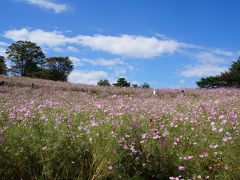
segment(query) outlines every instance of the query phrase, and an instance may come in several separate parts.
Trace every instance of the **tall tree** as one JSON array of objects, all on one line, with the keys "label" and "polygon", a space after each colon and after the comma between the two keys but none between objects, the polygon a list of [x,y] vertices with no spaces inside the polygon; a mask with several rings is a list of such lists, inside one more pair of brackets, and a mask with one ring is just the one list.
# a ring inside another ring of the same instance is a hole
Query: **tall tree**
[{"label": "tall tree", "polygon": [[233,62],[233,63],[230,67],[228,71],[223,72],[219,75],[215,76],[211,76],[204,78],[202,78],[198,81],[195,83],[199,86],[198,87],[204,88],[219,87],[240,87],[240,57],[237,61]]},{"label": "tall tree", "polygon": [[0,56],[0,74],[7,74],[7,66],[5,62],[5,58],[2,56]]},{"label": "tall tree", "polygon": [[131,84],[128,82],[127,81],[125,78],[119,78],[115,84],[113,84],[114,86],[121,87],[130,87]]},{"label": "tall tree", "polygon": [[73,64],[69,57],[51,57],[46,59],[47,62],[46,65],[47,70],[49,79],[51,80],[60,81],[67,81],[69,74],[72,72],[73,68]]},{"label": "tall tree", "polygon": [[6,51],[6,53],[8,57],[12,62],[13,66],[11,67],[11,71],[16,74],[20,74],[22,76],[31,76],[43,66],[45,58],[45,55],[40,47],[35,43],[28,41],[17,41],[9,46]]},{"label": "tall tree", "polygon": [[231,81],[232,86],[236,87],[240,87],[240,57],[237,61],[233,62],[233,63],[229,69],[230,73]]},{"label": "tall tree", "polygon": [[198,81],[195,83],[199,86],[197,87],[204,88],[209,88],[218,87],[220,83],[219,76],[208,76],[210,77],[202,78]]}]

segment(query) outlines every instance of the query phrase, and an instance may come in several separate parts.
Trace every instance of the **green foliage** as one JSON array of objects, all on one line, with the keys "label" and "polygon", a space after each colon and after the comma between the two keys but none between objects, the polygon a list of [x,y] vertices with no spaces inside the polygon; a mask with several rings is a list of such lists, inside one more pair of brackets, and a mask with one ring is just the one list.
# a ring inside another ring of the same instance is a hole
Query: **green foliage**
[{"label": "green foliage", "polygon": [[37,72],[43,66],[45,58],[45,56],[41,48],[35,43],[28,41],[18,41],[10,45],[6,51],[6,53],[11,61],[13,65],[12,64],[11,70],[14,74],[18,74],[22,76],[33,77],[35,72]]},{"label": "green foliage", "polygon": [[0,74],[7,74],[7,66],[5,62],[5,58],[2,56],[0,56]]},{"label": "green foliage", "polygon": [[[179,90],[161,90],[161,98],[152,98],[147,90],[128,88],[123,92],[137,92],[130,95],[122,94],[123,90],[119,88],[107,88],[100,92],[104,88],[89,86],[78,86],[85,91],[78,92],[72,90],[76,85],[72,86],[68,83],[57,82],[34,79],[41,86],[33,91],[28,88],[21,88],[18,84],[32,83],[32,78],[0,76],[5,78],[16,85],[0,88],[0,105],[1,109],[0,116],[0,179],[116,179],[229,179],[239,179],[240,175],[239,167],[240,161],[240,156],[236,156],[240,153],[239,116],[239,89],[225,89],[213,91],[205,90],[188,89],[184,98],[179,97]],[[90,91],[100,90],[97,96]],[[56,85],[56,89],[48,88]],[[109,95],[111,89],[113,96]]]},{"label": "green foliage", "polygon": [[97,85],[102,86],[110,86],[110,84],[108,80],[106,79],[102,79],[104,80],[99,80],[99,83],[98,81]]},{"label": "green foliage", "polygon": [[119,87],[130,87],[130,82],[126,82],[128,81],[124,78],[119,78],[115,84],[113,84],[114,86]]},{"label": "green foliage", "polygon": [[217,87],[219,84],[219,77],[217,76],[213,77],[215,76],[212,76],[208,77],[199,79],[201,80],[196,82],[198,86],[198,87],[203,88],[210,88]]},{"label": "green foliage", "polygon": [[132,84],[133,89],[134,88],[138,88],[139,87],[138,84]]},{"label": "green foliage", "polygon": [[231,80],[230,81],[231,85],[236,87],[240,87],[240,57],[235,63],[234,61],[229,70],[229,74],[231,78],[227,81]]},{"label": "green foliage", "polygon": [[46,76],[47,78],[45,79],[48,79],[56,81],[67,81],[69,75],[73,69],[73,64],[69,57],[51,57],[46,59]]},{"label": "green foliage", "polygon": [[219,75],[215,76],[211,76],[204,78],[202,78],[198,81],[195,83],[201,88],[205,88],[222,87],[240,87],[240,59],[239,59],[231,65],[228,71],[224,72],[223,72]]},{"label": "green foliage", "polygon": [[45,59],[45,56],[41,48],[35,43],[28,41],[17,41],[9,46],[6,52],[13,65],[12,64],[11,70],[14,74],[29,77],[33,77],[52,80],[59,81],[67,81],[69,75],[73,69],[73,64],[69,57],[52,57]]},{"label": "green foliage", "polygon": [[150,88],[150,85],[147,83],[145,83],[141,85],[142,88],[146,88],[146,89]]}]

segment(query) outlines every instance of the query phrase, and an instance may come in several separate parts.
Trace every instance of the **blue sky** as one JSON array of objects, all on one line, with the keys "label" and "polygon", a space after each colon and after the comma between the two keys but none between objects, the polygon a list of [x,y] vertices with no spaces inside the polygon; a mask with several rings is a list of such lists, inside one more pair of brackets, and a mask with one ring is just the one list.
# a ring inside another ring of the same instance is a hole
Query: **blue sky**
[{"label": "blue sky", "polygon": [[238,59],[240,55],[240,26],[239,22],[240,14],[240,1],[235,0],[158,0],[63,0],[0,0],[0,11],[1,22],[0,31],[0,55],[4,55],[5,50],[8,45],[18,40],[29,40],[35,42],[43,48],[47,56],[69,56],[74,63],[75,68],[69,78],[70,82],[94,84],[100,79],[107,79],[112,83],[120,77],[125,77],[129,82],[140,84],[147,82],[153,87],[162,88],[196,87],[195,81],[203,77],[217,74],[228,69],[232,62]]}]

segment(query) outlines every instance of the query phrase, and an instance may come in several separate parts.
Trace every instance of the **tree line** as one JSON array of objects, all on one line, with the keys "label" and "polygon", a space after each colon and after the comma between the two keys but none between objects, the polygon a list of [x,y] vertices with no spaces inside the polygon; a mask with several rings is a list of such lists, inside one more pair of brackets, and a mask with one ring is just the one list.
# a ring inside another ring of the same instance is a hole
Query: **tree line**
[{"label": "tree line", "polygon": [[[7,55],[7,58],[10,62],[10,68],[7,67],[5,57],[0,56],[0,74],[8,74],[26,77],[38,78],[59,81],[67,81],[69,76],[72,71],[74,67],[72,62],[69,57],[55,57],[57,56],[47,58],[43,50],[36,43],[29,41],[17,41],[9,46],[6,50],[5,54]],[[113,86],[122,87],[146,88],[150,88],[148,83],[141,84],[143,85],[132,84],[124,78],[119,78],[116,83],[113,84]],[[111,85],[107,79],[103,79],[96,83],[100,86],[109,86]]]},{"label": "tree line", "polygon": [[[136,84],[132,84],[129,82],[124,78],[119,78],[116,83],[113,83],[112,85],[118,87],[126,87],[141,88],[150,88],[150,85],[148,83],[144,83],[141,85]],[[111,86],[111,85],[108,80],[106,79],[101,79],[103,80],[99,80],[97,84],[100,86]]]},{"label": "tree line", "polygon": [[202,78],[198,81],[196,83],[198,87],[203,88],[210,88],[227,87],[233,87],[240,88],[240,57],[237,61],[233,62],[229,69],[227,71],[223,72],[219,75]]}]

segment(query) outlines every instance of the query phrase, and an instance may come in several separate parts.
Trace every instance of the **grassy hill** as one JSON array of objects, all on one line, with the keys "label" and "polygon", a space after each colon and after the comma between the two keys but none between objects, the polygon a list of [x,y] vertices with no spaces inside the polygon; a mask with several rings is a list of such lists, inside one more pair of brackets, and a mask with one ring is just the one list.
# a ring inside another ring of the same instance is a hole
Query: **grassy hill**
[{"label": "grassy hill", "polygon": [[[0,87],[0,177],[6,179],[146,179],[240,179],[240,156],[240,128],[239,124],[240,116],[240,89],[212,89],[208,90],[196,89],[185,89],[185,96],[181,94],[179,89],[160,89],[158,95],[153,95],[151,89],[144,89],[104,87],[58,82],[27,78],[0,76],[7,84]],[[31,88],[33,82],[35,87]]]}]

